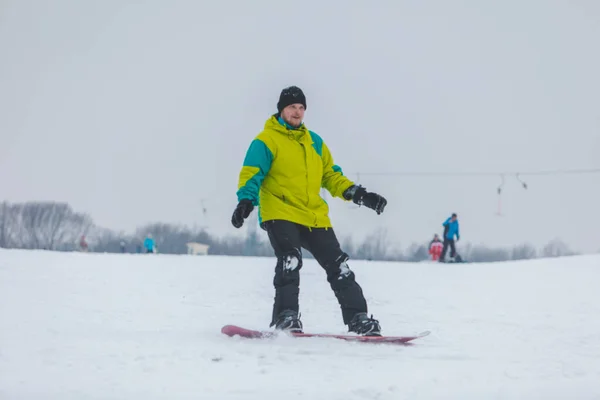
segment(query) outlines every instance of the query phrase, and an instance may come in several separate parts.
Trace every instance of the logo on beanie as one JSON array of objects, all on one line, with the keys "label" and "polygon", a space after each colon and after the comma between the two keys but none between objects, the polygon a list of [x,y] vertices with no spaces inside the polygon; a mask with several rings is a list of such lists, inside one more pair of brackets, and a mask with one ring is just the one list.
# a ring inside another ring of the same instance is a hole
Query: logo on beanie
[{"label": "logo on beanie", "polygon": [[300,88],[296,86],[289,86],[291,87],[284,88],[281,92],[279,100],[277,104],[277,108],[280,113],[288,105],[299,103],[303,105],[305,109],[307,108],[306,103],[306,99],[304,94]]}]

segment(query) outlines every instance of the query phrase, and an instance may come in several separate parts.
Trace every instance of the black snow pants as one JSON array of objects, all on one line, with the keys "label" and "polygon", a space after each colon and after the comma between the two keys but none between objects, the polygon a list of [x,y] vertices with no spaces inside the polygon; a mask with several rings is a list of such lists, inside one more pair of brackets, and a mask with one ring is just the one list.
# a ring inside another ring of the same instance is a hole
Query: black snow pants
[{"label": "black snow pants", "polygon": [[446,254],[449,246],[451,250],[450,255],[451,258],[455,257],[456,253],[455,243],[454,239],[452,239],[444,238],[443,247],[441,255],[439,261],[444,263]]},{"label": "black snow pants", "polygon": [[277,258],[273,283],[275,290],[271,327],[275,324],[277,316],[283,310],[299,311],[299,298],[300,270],[303,264],[301,248],[308,250],[324,270],[331,288],[337,299],[341,309],[344,324],[348,324],[356,313],[367,312],[367,304],[361,288],[355,280],[355,274],[347,265],[348,255],[343,252],[332,228],[310,228],[291,222],[283,220],[274,220],[263,223],[263,228],[267,231],[270,242]]}]

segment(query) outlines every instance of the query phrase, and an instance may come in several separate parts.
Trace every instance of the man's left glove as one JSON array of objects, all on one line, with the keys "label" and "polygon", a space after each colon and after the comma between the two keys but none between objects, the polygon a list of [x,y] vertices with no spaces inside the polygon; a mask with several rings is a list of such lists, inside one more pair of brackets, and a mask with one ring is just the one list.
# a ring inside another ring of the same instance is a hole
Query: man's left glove
[{"label": "man's left glove", "polygon": [[254,208],[251,200],[247,199],[240,200],[233,213],[231,221],[235,228],[239,228],[243,225],[244,221],[250,214]]},{"label": "man's left glove", "polygon": [[382,196],[376,193],[367,192],[365,188],[359,185],[353,185],[344,192],[343,197],[348,200],[352,200],[355,204],[359,205],[363,205],[376,211],[378,215],[382,213],[384,209],[387,204],[387,200]]}]

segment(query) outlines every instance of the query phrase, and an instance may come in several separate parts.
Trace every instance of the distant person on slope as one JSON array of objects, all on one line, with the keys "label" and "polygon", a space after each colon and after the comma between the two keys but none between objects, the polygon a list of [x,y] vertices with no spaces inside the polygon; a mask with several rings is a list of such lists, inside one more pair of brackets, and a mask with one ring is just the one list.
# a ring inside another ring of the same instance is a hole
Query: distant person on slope
[{"label": "distant person on slope", "polygon": [[80,237],[80,241],[79,243],[81,250],[81,251],[86,252],[88,251],[88,243],[85,235],[83,235]]},{"label": "distant person on slope", "polygon": [[261,228],[266,230],[277,259],[273,283],[275,294],[271,324],[275,329],[302,332],[303,328],[299,312],[299,272],[303,264],[301,248],[309,250],[327,274],[327,278],[340,306],[344,324],[348,325],[349,332],[365,335],[379,336],[381,329],[378,321],[367,316],[367,304],[362,291],[347,263],[349,257],[340,247],[329,218],[329,205],[320,197],[320,188],[324,187],[335,197],[371,208],[381,215],[388,201],[381,196],[367,191],[344,176],[339,166],[335,165],[330,151],[320,136],[308,129],[303,122],[306,106],[306,97],[300,88],[292,86],[282,90],[277,106],[278,112],[268,118],[262,131],[252,141],[247,151],[239,177],[237,196],[238,204],[232,216],[232,223],[236,228],[240,228],[255,206],[259,206],[258,215]]},{"label": "distant person on slope", "polygon": [[436,233],[433,238],[429,245],[429,252],[432,261],[438,261],[440,257],[442,252],[443,246],[442,242],[439,237]]},{"label": "distant person on slope", "polygon": [[144,246],[146,250],[146,253],[154,253],[155,251],[155,242],[150,233],[149,233],[145,239],[144,242]]},{"label": "distant person on slope", "polygon": [[456,236],[456,241],[460,240],[459,225],[457,218],[457,214],[453,213],[443,224],[444,229],[444,233],[443,235],[444,239],[442,253],[439,260],[441,262],[445,262],[445,257],[448,247],[451,247],[450,257],[453,258],[456,256],[455,240],[454,239]]}]

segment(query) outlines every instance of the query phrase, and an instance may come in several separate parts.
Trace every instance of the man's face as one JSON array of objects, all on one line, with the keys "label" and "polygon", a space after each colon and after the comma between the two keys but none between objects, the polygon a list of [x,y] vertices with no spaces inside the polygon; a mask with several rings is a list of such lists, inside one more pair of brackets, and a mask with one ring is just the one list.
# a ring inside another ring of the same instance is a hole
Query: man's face
[{"label": "man's face", "polygon": [[455,216],[453,216],[451,220],[453,221],[453,222],[457,220],[457,217]]},{"label": "man's face", "polygon": [[294,127],[300,126],[304,118],[305,109],[303,105],[299,103],[295,103],[286,107],[281,111],[281,115],[284,121],[290,125]]}]

